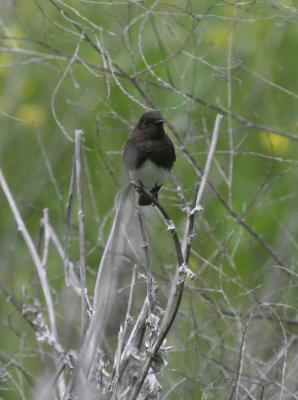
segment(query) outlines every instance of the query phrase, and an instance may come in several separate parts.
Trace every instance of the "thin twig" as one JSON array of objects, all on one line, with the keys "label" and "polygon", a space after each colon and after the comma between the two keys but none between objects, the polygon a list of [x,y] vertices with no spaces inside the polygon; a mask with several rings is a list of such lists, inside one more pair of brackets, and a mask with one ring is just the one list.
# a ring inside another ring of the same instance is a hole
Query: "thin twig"
[{"label": "thin twig", "polygon": [[[175,280],[172,286],[164,317],[161,324],[160,332],[146,360],[142,371],[132,393],[130,400],[136,399],[140,391],[144,381],[148,373],[154,357],[159,349],[171,326],[177,314],[183,294],[185,278],[187,271],[186,263],[189,257],[192,242],[191,238],[193,234],[194,222],[195,213],[200,209],[200,203],[207,181],[210,169],[216,146],[219,130],[220,123],[222,119],[222,115],[218,114],[216,118],[214,127],[212,140],[209,151],[203,176],[200,185],[198,185],[194,202],[194,206],[191,212],[190,212],[185,251],[185,258],[183,255],[180,243],[175,226],[172,220],[164,207],[160,204],[158,200],[154,200],[152,195],[152,199],[162,214],[166,221],[173,238],[175,244],[178,263]],[[144,192],[150,197],[150,192],[143,187],[138,189]]]},{"label": "thin twig", "polygon": [[159,200],[154,197],[151,192],[146,189],[145,187],[141,187],[132,182],[132,185],[136,187],[139,191],[144,193],[151,199],[153,204],[158,208],[166,222],[168,231],[170,231],[171,234],[174,241],[178,262],[179,266],[184,264],[184,260],[180,242],[176,229],[176,227],[172,219],[165,208],[164,207],[159,201]]},{"label": "thin twig", "polygon": [[42,258],[42,265],[44,269],[46,268],[48,257],[49,247],[50,239],[49,224],[48,213],[48,209],[44,209],[43,212],[43,216],[42,223],[44,227],[44,246]]},{"label": "thin twig", "polygon": [[49,159],[43,142],[42,137],[39,131],[37,131],[37,136],[38,144],[40,148],[42,156],[43,159],[51,182],[52,182],[54,188],[58,198],[61,205],[63,205],[63,196],[60,189],[56,179],[54,175],[53,169],[51,163]]},{"label": "thin twig", "polygon": [[86,259],[85,238],[84,215],[83,200],[82,191],[82,187],[81,156],[81,147],[83,132],[82,130],[75,130],[75,159],[76,183],[78,203],[78,213],[79,235],[80,259],[80,270],[81,292],[81,335],[83,335],[86,329],[88,300],[86,300],[88,297],[87,291],[86,274]]},{"label": "thin twig", "polygon": [[[214,185],[209,178],[207,182],[209,188],[213,194],[230,214],[232,218],[244,228],[271,256],[278,264],[280,267],[287,268],[287,267],[280,257],[269,243],[249,224],[245,221],[243,217],[236,212],[233,208],[231,208],[223,196]],[[198,176],[202,176],[203,172],[201,168],[196,161],[189,151],[183,145],[180,149]],[[179,137],[171,125],[171,129],[177,139],[178,137],[180,143],[181,141]],[[285,269],[285,271],[288,276],[289,272]]]},{"label": "thin twig", "polygon": [[52,243],[61,259],[63,263],[65,272],[65,276],[67,276],[67,278],[65,282],[67,286],[69,285],[73,288],[75,292],[81,296],[81,292],[79,279],[74,269],[74,265],[72,261],[71,262],[67,256],[66,255],[63,246],[58,237],[53,227],[49,222],[48,226],[50,238]]},{"label": "thin twig", "polygon": [[40,282],[46,303],[50,326],[52,339],[58,344],[58,339],[53,301],[51,291],[47,281],[46,270],[43,268],[42,261],[39,256],[33,241],[30,235],[20,214],[15,201],[6,181],[1,169],[0,170],[0,185],[2,188],[14,217],[17,224],[18,229],[22,235],[33,260]]},{"label": "thin twig", "polygon": [[171,290],[167,304],[164,316],[161,323],[160,330],[152,347],[148,350],[146,359],[145,359],[142,370],[134,387],[129,400],[135,400],[139,393],[147,376],[152,363],[162,343],[173,323],[177,314],[181,301],[183,293],[186,274],[187,270],[185,264],[180,242],[175,225],[169,214],[160,202],[142,185],[141,186],[135,185],[140,192],[144,192],[152,201],[160,211],[167,224],[167,227],[171,234],[175,245],[176,253],[178,264],[176,271],[174,282],[172,284]]},{"label": "thin twig", "polygon": [[100,219],[98,211],[97,202],[95,196],[94,190],[93,188],[91,175],[89,165],[88,158],[87,158],[83,147],[83,160],[84,170],[86,178],[87,184],[88,189],[92,207],[93,209],[94,218],[97,226],[101,225],[100,224]]},{"label": "thin twig", "polygon": [[235,400],[239,400],[239,393],[241,382],[241,377],[243,369],[244,356],[245,352],[245,343],[247,331],[248,324],[247,322],[243,330],[241,340],[239,352],[238,364],[237,369],[237,375],[235,384],[233,386],[229,400],[232,400],[235,393]]},{"label": "thin twig", "polygon": [[146,326],[146,321],[148,317],[149,311],[149,306],[148,297],[146,297],[144,301],[143,305],[136,321],[132,329],[131,333],[123,351],[121,357],[121,359],[118,371],[118,382],[120,381],[127,366],[130,359],[132,353],[131,349],[135,348],[139,349],[143,340],[144,335]]},{"label": "thin twig", "polygon": [[121,359],[129,325],[131,324],[132,317],[131,316],[132,305],[133,295],[135,287],[136,281],[136,275],[137,267],[138,266],[134,265],[130,287],[130,290],[128,303],[126,313],[123,329],[120,327],[118,338],[118,345],[115,354],[115,360],[112,373],[111,374],[111,378],[109,386],[109,391],[114,383],[114,390],[113,394],[115,395],[117,392],[117,388],[116,384],[118,383],[119,379],[119,371]]},{"label": "thin twig", "polygon": [[[45,300],[49,320],[50,330],[50,341],[53,342],[54,346],[56,352],[61,354],[63,350],[59,342],[57,331],[54,305],[50,288],[47,279],[46,268],[44,268],[43,263],[39,256],[38,252],[22,218],[20,214],[15,201],[6,181],[1,169],[0,170],[0,185],[2,188],[15,219],[19,230],[22,235],[33,260],[38,275]],[[61,397],[63,395],[65,388],[64,376],[60,375],[58,384]],[[58,360],[54,359],[57,365]]]},{"label": "thin twig", "polygon": [[[32,389],[34,388],[34,381],[33,376],[28,373],[24,367],[15,360],[12,358],[12,354],[10,352],[9,356],[5,354],[5,353],[1,351],[0,354],[1,370],[1,375],[3,372],[3,364],[5,363],[13,365],[17,370],[21,372],[24,377]],[[1,391],[4,390],[3,384],[2,383]],[[0,289],[1,287],[1,282],[0,284]]]},{"label": "thin twig", "polygon": [[220,124],[222,119],[222,114],[217,114],[212,135],[212,139],[209,150],[206,163],[202,177],[201,182],[197,186],[196,193],[193,204],[192,210],[190,211],[187,225],[184,246],[184,256],[186,264],[188,264],[192,243],[194,228],[194,224],[195,216],[198,211],[202,209],[201,205],[201,201],[208,179],[210,169],[211,165],[214,155],[216,147],[219,131]]},{"label": "thin twig", "polygon": [[68,280],[69,270],[70,256],[70,252],[71,228],[71,220],[73,205],[74,192],[75,188],[76,174],[76,170],[75,151],[73,154],[72,168],[69,189],[67,205],[66,218],[66,230],[64,242],[64,249],[65,259],[64,263],[65,267],[65,279],[67,287],[69,285]]},{"label": "thin twig", "polygon": [[143,247],[145,254],[146,263],[147,277],[147,294],[149,302],[149,308],[150,306],[149,314],[154,311],[155,307],[155,300],[154,279],[152,273],[152,268],[150,254],[148,247],[148,243],[147,239],[143,220],[140,208],[137,209],[137,214],[139,221],[141,232],[143,243]]}]

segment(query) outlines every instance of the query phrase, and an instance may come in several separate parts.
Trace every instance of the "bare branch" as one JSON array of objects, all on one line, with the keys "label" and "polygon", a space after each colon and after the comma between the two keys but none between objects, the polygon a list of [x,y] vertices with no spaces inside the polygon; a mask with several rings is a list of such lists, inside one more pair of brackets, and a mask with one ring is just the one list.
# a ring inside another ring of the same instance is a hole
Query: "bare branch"
[{"label": "bare branch", "polygon": [[146,261],[147,277],[147,294],[149,302],[149,314],[155,310],[156,304],[155,284],[152,272],[152,268],[150,255],[144,224],[140,208],[138,208],[137,211],[137,215],[139,220],[140,226],[143,242],[143,246],[145,254]]},{"label": "bare branch", "polygon": [[2,188],[14,217],[17,224],[18,229],[22,235],[29,251],[35,266],[40,282],[41,286],[44,296],[47,308],[51,330],[51,336],[52,340],[57,344],[57,348],[61,348],[58,339],[56,324],[55,314],[53,301],[50,288],[47,279],[46,271],[39,256],[35,246],[31,237],[20,214],[15,201],[6,181],[1,169],[0,170],[0,185]]},{"label": "bare branch", "polygon": [[84,335],[86,328],[87,309],[90,302],[86,299],[88,299],[87,287],[86,278],[86,259],[85,238],[84,215],[83,200],[82,189],[82,185],[81,178],[82,180],[81,163],[81,146],[83,134],[83,130],[75,130],[75,169],[76,183],[78,203],[78,212],[79,234],[80,258],[80,269],[81,291],[81,335]]},{"label": "bare branch", "polygon": [[202,209],[201,204],[201,199],[207,183],[213,157],[215,152],[219,131],[220,123],[222,119],[222,115],[218,114],[216,118],[212,136],[212,139],[206,163],[204,171],[202,175],[201,182],[197,186],[195,198],[193,204],[192,210],[190,211],[187,225],[185,238],[184,245],[184,255],[186,264],[188,263],[192,242],[194,231],[194,221],[196,213]]}]

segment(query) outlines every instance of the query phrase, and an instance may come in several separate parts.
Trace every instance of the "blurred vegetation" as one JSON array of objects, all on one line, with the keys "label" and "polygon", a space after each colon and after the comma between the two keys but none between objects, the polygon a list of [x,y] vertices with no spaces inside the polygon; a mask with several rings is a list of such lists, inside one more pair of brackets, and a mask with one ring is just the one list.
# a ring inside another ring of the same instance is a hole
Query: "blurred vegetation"
[{"label": "blurred vegetation", "polygon": [[[151,1],[27,0],[2,0],[0,6],[0,153],[1,167],[28,229],[40,249],[43,242],[40,222],[45,208],[49,209],[49,219],[63,243],[66,229],[66,207],[72,167],[74,130],[84,130],[84,201],[87,246],[88,284],[92,290],[99,262],[111,226],[115,196],[128,182],[121,158],[123,145],[146,106],[160,109],[168,122],[168,131],[177,146],[177,160],[174,170],[175,176],[162,191],[161,198],[176,223],[182,238],[186,216],[176,187],[180,185],[188,203],[193,200],[198,177],[183,150],[187,150],[200,166],[204,166],[216,113],[225,113],[210,179],[229,209],[207,188],[203,200],[204,211],[198,219],[190,266],[201,278],[187,285],[181,311],[174,326],[170,344],[174,346],[162,384],[166,388],[182,378],[181,385],[167,398],[229,398],[230,388],[223,380],[236,376],[239,342],[248,315],[263,302],[270,305],[270,311],[280,318],[297,319],[297,256],[298,240],[297,181],[298,113],[297,1],[293,0],[230,2],[216,3],[204,0]],[[19,232],[4,196],[0,192],[0,248],[1,260],[0,279],[9,293],[13,293],[19,304],[33,304],[40,295],[40,288],[30,255]],[[1,362],[7,366],[4,355],[16,359],[33,378],[46,371],[47,350],[37,343],[33,330],[9,300],[3,291],[0,298]],[[252,327],[248,334],[251,339],[250,355],[266,361],[273,357],[273,347],[278,353],[281,335],[289,336],[293,329],[265,319]],[[163,248],[165,232],[160,223],[153,236],[156,259],[155,272],[162,283],[161,297],[166,296],[166,283],[169,278],[172,248]],[[52,246],[47,270],[55,301],[61,313],[58,319],[59,331],[63,330],[62,295],[64,284],[63,266]],[[229,210],[233,210],[271,247],[291,273],[289,278],[264,246],[244,228]],[[79,258],[77,220],[73,217],[71,256],[76,263]],[[1,397],[14,400],[18,390],[9,383]],[[208,397],[201,396],[210,382],[217,382]],[[289,389],[298,396],[298,389],[290,378]],[[297,365],[297,358],[293,357],[285,371]],[[25,381],[23,388],[28,399],[31,388]],[[216,360],[221,360],[225,373],[221,372]],[[246,374],[257,375],[247,367]],[[19,375],[11,366],[11,374]],[[269,309],[260,314],[265,318]]]}]

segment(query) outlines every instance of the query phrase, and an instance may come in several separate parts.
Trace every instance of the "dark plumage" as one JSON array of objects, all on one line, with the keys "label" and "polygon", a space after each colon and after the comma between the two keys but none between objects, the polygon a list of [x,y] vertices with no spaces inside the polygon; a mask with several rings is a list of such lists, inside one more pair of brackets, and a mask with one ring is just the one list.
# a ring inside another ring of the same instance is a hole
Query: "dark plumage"
[{"label": "dark plumage", "polygon": [[[123,158],[126,167],[131,180],[137,184],[142,183],[146,189],[150,191],[157,200],[159,190],[173,166],[176,159],[175,150],[172,141],[165,132],[163,126],[164,119],[159,111],[151,111],[145,113],[140,119],[125,146]],[[145,206],[153,203],[151,199],[145,194],[141,193],[139,197],[139,205]]]}]

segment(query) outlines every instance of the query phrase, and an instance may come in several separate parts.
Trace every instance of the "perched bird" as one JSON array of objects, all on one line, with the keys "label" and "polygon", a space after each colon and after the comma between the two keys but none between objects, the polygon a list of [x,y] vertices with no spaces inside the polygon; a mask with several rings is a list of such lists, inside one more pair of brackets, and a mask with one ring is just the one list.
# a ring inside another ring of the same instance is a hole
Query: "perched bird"
[{"label": "perched bird", "polygon": [[[137,185],[141,187],[142,185],[151,192],[156,200],[158,197],[158,192],[171,170],[176,159],[174,146],[171,140],[165,132],[163,127],[164,119],[159,111],[150,111],[143,114],[131,135],[125,146],[123,157],[130,179]],[[145,193],[140,191],[138,204],[142,206],[146,206],[154,203],[150,197]]]}]

